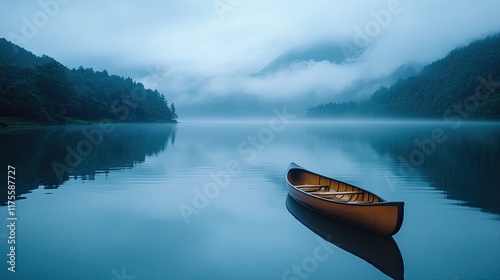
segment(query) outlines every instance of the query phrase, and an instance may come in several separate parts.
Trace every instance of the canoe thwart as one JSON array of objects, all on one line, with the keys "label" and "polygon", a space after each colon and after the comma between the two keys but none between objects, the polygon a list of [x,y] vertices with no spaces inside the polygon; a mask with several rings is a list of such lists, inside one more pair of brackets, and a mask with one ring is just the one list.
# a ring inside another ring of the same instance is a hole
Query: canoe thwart
[{"label": "canoe thwart", "polygon": [[328,185],[317,185],[309,184],[306,184],[302,185],[296,185],[296,187],[301,189],[304,188],[321,188],[328,187]]},{"label": "canoe thwart", "polygon": [[325,189],[329,187],[328,185],[316,185],[307,184],[303,185],[297,185],[296,187],[301,190],[303,191],[310,192],[314,192],[319,191],[324,188],[326,188]]},{"label": "canoe thwart", "polygon": [[[398,232],[403,222],[404,208],[404,202],[387,202],[380,197],[368,191],[353,185],[309,171],[291,162],[285,177],[287,184],[288,191],[291,197],[300,203],[316,211],[326,215],[358,226],[372,231],[382,235],[393,235]],[[360,205],[369,206],[371,207],[359,207]]]},{"label": "canoe thwart", "polygon": [[356,194],[361,194],[364,192],[360,191],[345,191],[343,192],[311,192],[311,194],[318,195],[339,195]]},{"label": "canoe thwart", "polygon": [[371,203],[373,202],[367,201],[350,201],[347,203],[354,204],[366,204]]}]

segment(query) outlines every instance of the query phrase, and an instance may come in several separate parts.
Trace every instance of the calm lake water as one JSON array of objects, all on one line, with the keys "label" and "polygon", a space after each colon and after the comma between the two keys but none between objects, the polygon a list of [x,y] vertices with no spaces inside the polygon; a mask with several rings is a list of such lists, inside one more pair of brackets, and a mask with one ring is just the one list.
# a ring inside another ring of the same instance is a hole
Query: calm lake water
[{"label": "calm lake water", "polygon": [[[17,198],[15,206],[15,273],[8,271],[8,212],[6,187],[2,188],[0,214],[0,241],[1,279],[353,279],[384,279],[404,277],[408,279],[500,279],[500,125],[481,123],[458,124],[439,122],[403,122],[283,123],[276,120],[272,122],[188,122],[175,125],[157,124],[98,126],[66,126],[25,129],[5,129],[0,131],[0,158],[5,186],[8,165],[14,167]],[[292,161],[310,170],[354,184],[378,194],[387,201],[405,201],[405,216],[402,228],[393,238],[383,238],[310,211],[288,198],[284,177],[288,166]]]}]

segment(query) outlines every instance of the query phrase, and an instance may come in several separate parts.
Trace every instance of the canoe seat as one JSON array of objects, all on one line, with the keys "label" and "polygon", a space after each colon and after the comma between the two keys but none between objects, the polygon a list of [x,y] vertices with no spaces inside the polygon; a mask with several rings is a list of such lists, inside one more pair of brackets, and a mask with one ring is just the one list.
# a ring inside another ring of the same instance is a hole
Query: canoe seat
[{"label": "canoe seat", "polygon": [[366,201],[350,201],[347,203],[356,204],[363,204],[368,203],[372,203],[374,202]]},{"label": "canoe seat", "polygon": [[297,188],[307,192],[316,191],[318,191],[322,189],[323,188],[327,188],[330,186],[326,185],[319,185],[306,184],[302,185],[296,185]]},{"label": "canoe seat", "polygon": [[343,192],[311,192],[312,194],[317,195],[339,195],[356,194],[360,194],[363,192],[359,191],[345,191]]},{"label": "canoe seat", "polygon": [[297,188],[309,188],[309,187],[311,188],[316,187],[314,188],[328,187],[328,185],[317,185],[309,184],[306,184],[302,185],[296,185]]}]

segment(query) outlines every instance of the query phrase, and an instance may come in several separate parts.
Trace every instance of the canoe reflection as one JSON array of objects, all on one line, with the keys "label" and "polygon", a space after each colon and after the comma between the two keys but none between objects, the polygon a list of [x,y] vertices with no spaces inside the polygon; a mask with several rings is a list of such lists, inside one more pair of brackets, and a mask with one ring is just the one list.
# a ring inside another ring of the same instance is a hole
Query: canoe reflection
[{"label": "canoe reflection", "polygon": [[361,258],[371,264],[385,274],[395,279],[404,279],[404,262],[400,251],[395,241],[392,237],[382,236],[338,220],[325,216],[310,209],[297,202],[288,194],[286,201],[287,210],[300,222],[319,236],[336,246],[352,254]]}]

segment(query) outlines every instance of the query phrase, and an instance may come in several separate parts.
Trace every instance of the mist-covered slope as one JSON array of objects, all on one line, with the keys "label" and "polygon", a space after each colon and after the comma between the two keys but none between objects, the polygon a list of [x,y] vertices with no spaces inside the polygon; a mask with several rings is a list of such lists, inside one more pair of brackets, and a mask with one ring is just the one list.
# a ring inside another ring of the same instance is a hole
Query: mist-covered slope
[{"label": "mist-covered slope", "polygon": [[335,42],[323,42],[310,45],[295,47],[288,50],[269,63],[257,73],[253,76],[264,76],[278,72],[287,69],[295,64],[307,62],[318,62],[325,61],[336,64],[341,64],[349,62],[352,57],[342,49],[342,45]]},{"label": "mist-covered slope", "polygon": [[327,103],[308,108],[307,116],[312,117],[405,117],[430,118],[450,118],[454,116],[462,118],[500,119],[500,96],[499,92],[500,66],[500,33],[486,38],[473,42],[467,46],[458,48],[450,52],[447,56],[428,65],[417,75],[402,80],[389,87],[383,87],[374,92],[369,99],[356,103]]}]

